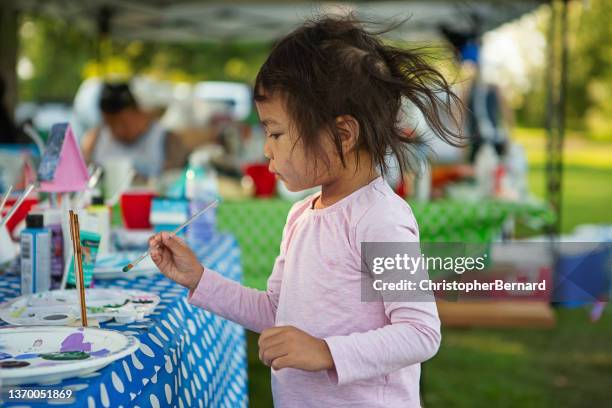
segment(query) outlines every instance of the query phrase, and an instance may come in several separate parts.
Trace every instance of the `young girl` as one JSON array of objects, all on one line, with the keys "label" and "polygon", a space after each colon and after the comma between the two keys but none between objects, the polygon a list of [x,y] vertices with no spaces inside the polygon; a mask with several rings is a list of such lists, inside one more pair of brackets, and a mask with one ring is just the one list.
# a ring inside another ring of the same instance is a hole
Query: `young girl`
[{"label": "young girl", "polygon": [[295,204],[289,212],[278,257],[264,292],[244,287],[201,265],[189,247],[180,239],[168,233],[159,234],[150,239],[151,258],[167,277],[190,289],[189,302],[260,333],[259,358],[272,369],[272,390],[276,407],[416,407],[420,406],[419,391],[420,364],[437,353],[441,338],[436,305],[432,302],[366,302],[361,300],[361,242],[419,242],[418,227],[408,204],[383,181],[388,155],[395,155],[402,168],[407,168],[406,147],[416,141],[400,128],[399,117],[402,104],[407,98],[421,110],[430,128],[447,141],[454,136],[440,121],[439,114],[450,111],[449,101],[455,99],[444,78],[417,53],[388,46],[352,18],[324,18],[303,25],[277,44],[257,75],[255,86],[256,108],[266,132],[265,154],[269,161],[269,169],[293,192],[321,185],[321,192]]}]

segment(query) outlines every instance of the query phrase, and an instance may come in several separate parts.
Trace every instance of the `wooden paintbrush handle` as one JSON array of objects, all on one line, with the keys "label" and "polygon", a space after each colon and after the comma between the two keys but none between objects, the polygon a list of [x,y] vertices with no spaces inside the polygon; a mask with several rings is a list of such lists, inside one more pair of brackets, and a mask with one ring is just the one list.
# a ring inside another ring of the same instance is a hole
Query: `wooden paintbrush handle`
[{"label": "wooden paintbrush handle", "polygon": [[83,327],[88,327],[85,297],[84,278],[82,260],[82,250],[80,238],[80,229],[78,219],[78,215],[71,210],[70,211],[71,236],[72,236],[74,252],[75,256],[74,269],[77,286],[77,290],[79,295],[81,314],[81,320]]}]

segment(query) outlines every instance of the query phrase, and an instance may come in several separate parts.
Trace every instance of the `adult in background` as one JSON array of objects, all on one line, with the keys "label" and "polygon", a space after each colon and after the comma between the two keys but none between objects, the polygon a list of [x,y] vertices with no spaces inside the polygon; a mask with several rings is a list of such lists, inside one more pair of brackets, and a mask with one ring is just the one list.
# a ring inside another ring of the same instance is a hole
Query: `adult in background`
[{"label": "adult in background", "polygon": [[167,130],[160,124],[155,115],[141,109],[133,95],[127,83],[105,83],[102,88],[99,106],[102,113],[103,123],[101,127],[94,128],[86,133],[81,143],[85,159],[89,162],[101,164],[110,159],[127,159],[131,161],[138,176],[145,178],[158,177],[165,170],[181,168],[186,164],[188,153],[181,140],[174,134]]}]

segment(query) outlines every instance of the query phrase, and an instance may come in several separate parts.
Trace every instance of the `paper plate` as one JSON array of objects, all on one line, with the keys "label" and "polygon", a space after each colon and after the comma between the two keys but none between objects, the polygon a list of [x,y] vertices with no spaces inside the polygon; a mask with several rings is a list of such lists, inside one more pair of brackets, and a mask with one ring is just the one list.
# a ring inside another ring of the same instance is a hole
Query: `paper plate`
[{"label": "paper plate", "polygon": [[153,262],[150,257],[147,257],[128,272],[123,272],[122,269],[131,262],[138,258],[143,252],[131,251],[124,251],[122,252],[109,253],[104,255],[98,255],[94,269],[94,277],[97,279],[107,279],[128,278],[138,276],[148,276],[156,274],[160,272]]},{"label": "paper plate", "polygon": [[102,368],[114,361],[129,355],[138,349],[140,343],[138,339],[117,331],[94,328],[84,328],[57,326],[25,326],[19,327],[8,326],[0,328],[0,379],[3,385],[11,385],[32,384],[56,382],[71,377],[89,374]]},{"label": "paper plate", "polygon": [[[0,318],[11,325],[68,325],[80,318],[80,310],[77,289],[57,290],[22,296],[7,302],[0,309]],[[160,302],[159,296],[153,293],[136,290],[129,290],[118,288],[95,288],[86,290],[86,301],[88,313],[88,318],[96,318],[100,323],[114,318],[119,321],[131,321],[140,319],[151,313]]]}]

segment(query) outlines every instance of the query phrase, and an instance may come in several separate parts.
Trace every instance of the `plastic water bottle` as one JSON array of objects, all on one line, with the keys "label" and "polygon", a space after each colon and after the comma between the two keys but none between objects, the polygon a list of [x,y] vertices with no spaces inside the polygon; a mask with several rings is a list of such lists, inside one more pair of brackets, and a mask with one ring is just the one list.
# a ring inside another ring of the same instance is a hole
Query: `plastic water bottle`
[{"label": "plastic water bottle", "polygon": [[[194,214],[204,207],[213,200],[218,199],[219,197],[218,181],[216,171],[206,163],[197,163],[195,159],[190,161],[190,165],[186,175],[185,193],[190,202],[189,208],[190,212],[190,216]],[[212,208],[194,221],[188,228],[187,233],[188,240],[192,242],[199,242],[204,243],[210,241],[214,235],[216,230],[216,208]]]}]

